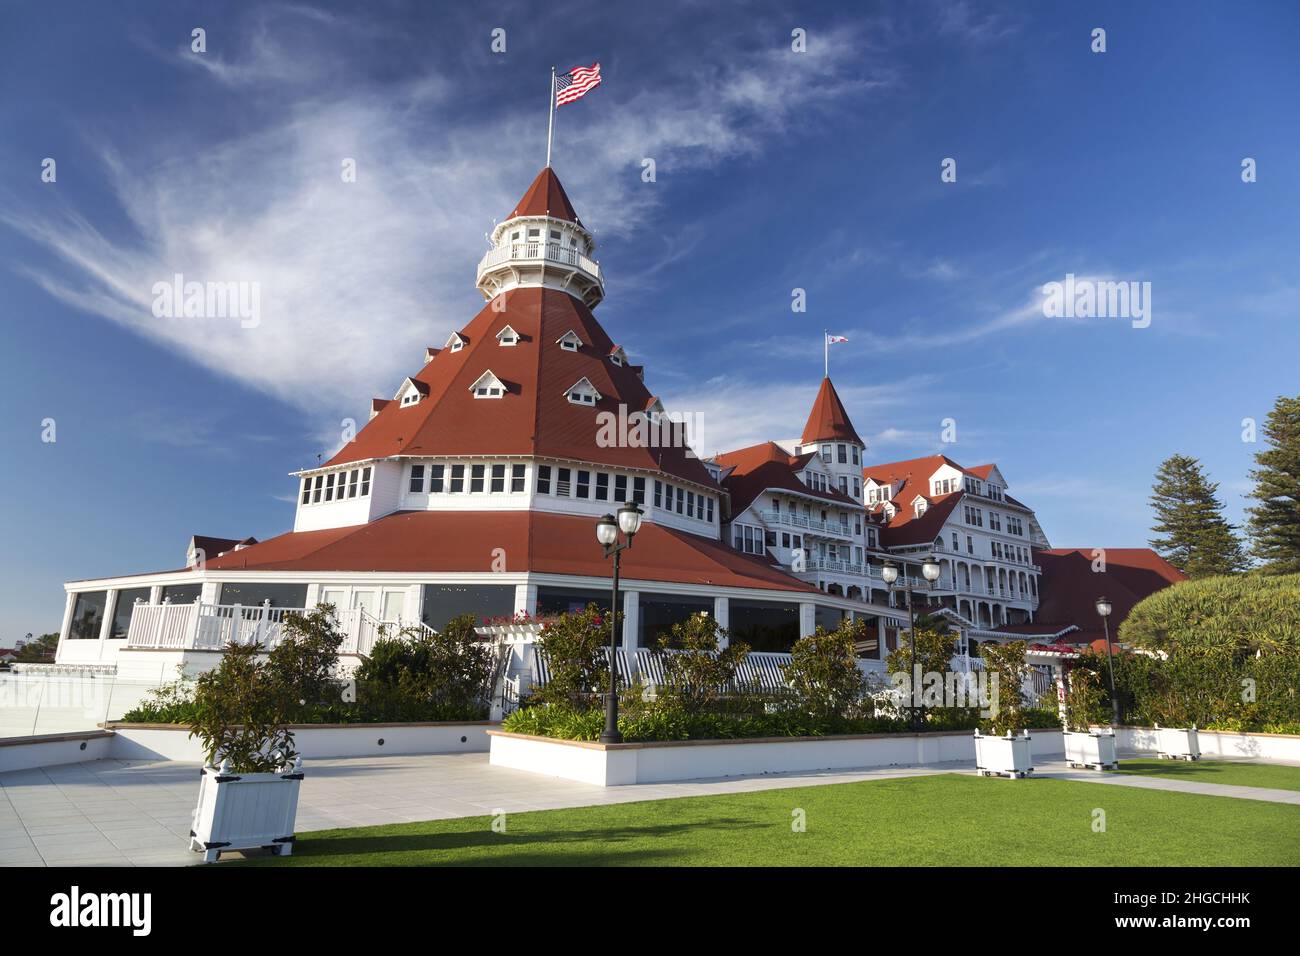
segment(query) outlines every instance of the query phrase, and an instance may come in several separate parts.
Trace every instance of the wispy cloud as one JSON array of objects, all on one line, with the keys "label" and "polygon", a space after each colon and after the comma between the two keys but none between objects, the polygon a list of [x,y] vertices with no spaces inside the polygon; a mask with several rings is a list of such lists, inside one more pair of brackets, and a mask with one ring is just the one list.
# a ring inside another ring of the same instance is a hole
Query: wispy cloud
[{"label": "wispy cloud", "polygon": [[[333,419],[390,387],[417,363],[423,347],[466,322],[480,302],[471,285],[484,231],[508,208],[537,169],[536,111],[504,108],[487,115],[456,115],[455,87],[445,73],[420,74],[399,82],[339,81],[338,61],[365,26],[341,15],[281,5],[249,16],[239,54],[162,52],[258,105],[258,128],[212,142],[157,137],[144,146],[103,139],[97,149],[131,229],[124,233],[71,208],[6,206],[2,220],[60,259],[24,272],[62,302],[108,318],[224,376]],[[819,31],[804,56],[756,42],[749,56],[732,55],[681,66],[675,89],[648,86],[630,94],[602,88],[603,109],[590,111],[565,137],[556,158],[582,155],[567,183],[599,237],[639,228],[657,206],[657,190],[636,175],[642,157],[655,157],[660,171],[715,165],[754,153],[767,138],[851,98],[888,88],[898,80],[887,65],[862,65],[860,37],[846,29]],[[235,321],[154,318],[152,288],[179,273],[188,281],[257,283],[261,298],[261,324],[244,329]],[[676,254],[667,249],[641,278],[646,282]],[[343,159],[356,159],[356,182],[343,182]]]}]

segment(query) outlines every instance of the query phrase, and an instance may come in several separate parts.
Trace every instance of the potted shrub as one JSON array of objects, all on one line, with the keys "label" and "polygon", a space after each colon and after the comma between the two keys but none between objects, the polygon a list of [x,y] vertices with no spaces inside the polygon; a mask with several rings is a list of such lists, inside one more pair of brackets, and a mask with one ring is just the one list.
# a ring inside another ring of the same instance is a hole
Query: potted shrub
[{"label": "potted shrub", "polygon": [[1028,670],[1025,660],[1025,641],[1003,644],[984,643],[980,649],[986,672],[997,677],[997,692],[987,718],[982,722],[983,732],[978,727],[974,734],[977,772],[982,776],[1026,777],[1033,772],[1030,736],[1025,726],[1024,701],[1022,690]]},{"label": "potted shrub", "polygon": [[257,657],[261,650],[257,645],[231,645],[226,648],[218,667],[200,676],[196,682],[191,733],[203,742],[205,757],[198,801],[191,828],[191,850],[203,853],[205,862],[215,862],[224,851],[263,848],[283,856],[291,854],[299,790],[303,775],[286,717],[289,704],[284,686]]},{"label": "potted shrub", "polygon": [[1068,725],[1063,734],[1066,759],[1071,766],[1107,770],[1118,769],[1114,730],[1109,727],[1093,731],[1090,726],[1103,709],[1102,693],[1096,672],[1076,667],[1069,675],[1070,688],[1066,703]]},{"label": "potted shrub", "polygon": [[1199,760],[1201,754],[1197,729],[1194,724],[1188,728],[1163,728],[1156,724],[1155,729],[1157,733],[1157,754],[1158,758],[1185,759],[1191,761]]}]

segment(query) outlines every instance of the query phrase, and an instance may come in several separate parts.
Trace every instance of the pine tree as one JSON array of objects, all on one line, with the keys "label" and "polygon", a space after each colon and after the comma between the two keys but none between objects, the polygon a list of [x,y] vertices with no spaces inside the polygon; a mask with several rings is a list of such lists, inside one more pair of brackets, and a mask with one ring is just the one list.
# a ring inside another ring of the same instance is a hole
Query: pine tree
[{"label": "pine tree", "polygon": [[1241,540],[1223,514],[1223,506],[1216,496],[1218,484],[1207,479],[1198,460],[1189,456],[1173,455],[1162,463],[1157,472],[1151,502],[1156,514],[1150,545],[1174,566],[1195,578],[1241,570],[1247,561]]},{"label": "pine tree", "polygon": [[1300,572],[1300,397],[1280,396],[1270,412],[1263,429],[1270,446],[1255,455],[1258,468],[1250,473],[1256,487],[1250,496],[1261,503],[1249,510],[1249,526],[1255,554],[1264,562],[1265,571],[1280,573]]}]

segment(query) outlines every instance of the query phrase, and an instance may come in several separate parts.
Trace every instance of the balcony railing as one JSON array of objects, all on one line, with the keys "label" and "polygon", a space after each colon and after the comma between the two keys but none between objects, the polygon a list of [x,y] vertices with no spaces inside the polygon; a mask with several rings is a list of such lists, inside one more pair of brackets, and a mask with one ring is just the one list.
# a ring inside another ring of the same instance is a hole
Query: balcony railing
[{"label": "balcony railing", "polygon": [[487,270],[504,262],[545,261],[575,268],[589,275],[603,286],[603,278],[599,263],[580,253],[575,249],[562,246],[557,243],[532,241],[514,243],[491,249],[481,258],[477,271],[479,278]]},{"label": "balcony railing", "polygon": [[815,519],[803,517],[791,512],[765,511],[760,513],[760,518],[769,525],[780,525],[812,532],[818,534],[827,534],[842,538],[853,538],[855,535],[851,527],[835,522],[825,522]]},{"label": "balcony railing", "polygon": [[[134,604],[128,630],[127,647],[137,649],[207,650],[220,651],[230,644],[260,645],[268,651],[285,639],[285,618],[291,614],[306,615],[311,608],[274,608],[267,605],[224,605],[195,602],[182,604]],[[335,618],[345,638],[338,652],[343,655],[367,655],[381,635],[394,636],[404,628],[431,630],[420,621],[381,620],[359,608],[336,611]]]}]

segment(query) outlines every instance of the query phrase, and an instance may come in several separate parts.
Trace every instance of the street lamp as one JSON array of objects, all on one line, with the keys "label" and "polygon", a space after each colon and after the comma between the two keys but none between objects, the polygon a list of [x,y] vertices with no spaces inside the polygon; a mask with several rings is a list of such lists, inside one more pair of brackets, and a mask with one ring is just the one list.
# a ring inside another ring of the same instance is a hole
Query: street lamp
[{"label": "street lamp", "polygon": [[1108,668],[1109,686],[1112,714],[1112,726],[1117,726],[1120,721],[1119,703],[1116,690],[1113,666],[1113,655],[1109,636],[1108,619],[1112,611],[1112,604],[1104,597],[1100,597],[1096,600],[1095,605],[1098,615],[1102,618],[1105,638]]},{"label": "street lamp", "polygon": [[[914,731],[920,729],[924,713],[923,706],[918,710],[917,700],[918,668],[916,657],[915,626],[915,616],[912,595],[913,586],[905,577],[902,589],[906,595],[909,618],[909,634],[911,669],[909,685],[911,689],[910,725]],[[941,569],[932,554],[922,562],[922,574],[932,591],[935,582],[940,577]],[[886,559],[881,570],[881,576],[891,592],[895,589],[896,583],[899,577],[899,569],[890,559]]]},{"label": "street lamp", "polygon": [[[640,527],[643,511],[635,503],[626,503],[618,510],[617,517],[607,513],[597,521],[596,536],[606,558],[613,557],[613,565],[609,659],[609,689],[606,699],[606,725],[599,738],[600,743],[622,743],[622,738],[618,729],[617,656],[618,588],[621,552],[631,547],[633,539]],[[618,541],[620,531],[626,537],[625,541]]]}]

